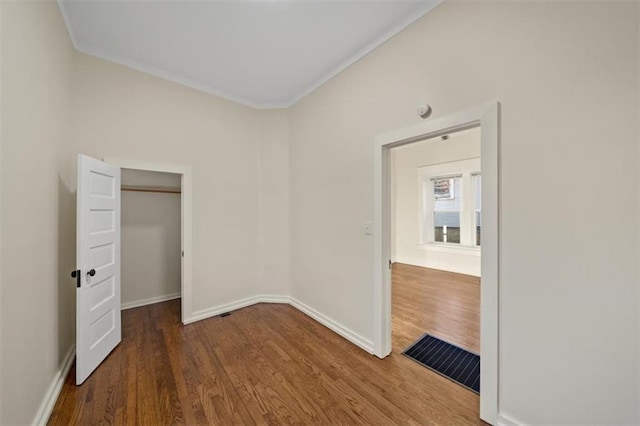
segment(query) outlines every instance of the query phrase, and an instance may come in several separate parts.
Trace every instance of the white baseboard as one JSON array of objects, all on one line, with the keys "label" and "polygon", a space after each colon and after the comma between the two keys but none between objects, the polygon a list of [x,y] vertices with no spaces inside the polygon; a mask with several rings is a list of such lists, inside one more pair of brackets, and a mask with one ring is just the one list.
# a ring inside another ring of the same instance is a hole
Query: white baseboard
[{"label": "white baseboard", "polygon": [[281,295],[260,295],[256,297],[260,298],[258,303],[276,303],[289,304],[290,298],[289,296]]},{"label": "white baseboard", "polygon": [[[401,256],[396,256],[392,263],[399,263],[428,268],[475,276],[479,277],[480,273],[475,266],[465,265],[465,263],[459,262],[436,263],[427,261],[423,259],[418,259]],[[474,255],[470,257],[477,260],[477,255]]]},{"label": "white baseboard", "polygon": [[70,347],[70,348],[65,356],[61,367],[54,377],[40,405],[32,423],[34,425],[46,425],[52,412],[75,357],[75,344]]},{"label": "white baseboard", "polygon": [[297,309],[325,326],[336,333],[358,346],[370,354],[374,354],[373,342],[363,337],[325,315],[294,298],[290,298],[289,303],[290,304]]},{"label": "white baseboard", "polygon": [[185,325],[219,315],[223,313],[243,308],[260,302],[260,295],[247,298],[225,304],[206,309],[193,312],[190,318],[185,319],[184,323]]},{"label": "white baseboard", "polygon": [[520,426],[524,423],[521,423],[503,414],[498,413],[498,416],[497,421],[497,425],[495,426]]},{"label": "white baseboard", "polygon": [[181,293],[176,293],[168,295],[160,296],[135,301],[123,303],[121,305],[121,310],[124,310],[144,306],[157,303],[176,299],[181,297]]},{"label": "white baseboard", "polygon": [[370,354],[374,354],[373,342],[361,336],[323,314],[300,301],[289,296],[275,295],[259,295],[207,309],[194,312],[191,317],[185,320],[183,324],[188,324],[235,310],[250,306],[259,303],[282,303],[289,304],[297,309],[364,350]]},{"label": "white baseboard", "polygon": [[247,298],[195,312],[183,322],[185,325],[219,315],[223,313],[228,312],[250,306],[259,303],[289,303],[289,297],[280,295],[258,295]]}]

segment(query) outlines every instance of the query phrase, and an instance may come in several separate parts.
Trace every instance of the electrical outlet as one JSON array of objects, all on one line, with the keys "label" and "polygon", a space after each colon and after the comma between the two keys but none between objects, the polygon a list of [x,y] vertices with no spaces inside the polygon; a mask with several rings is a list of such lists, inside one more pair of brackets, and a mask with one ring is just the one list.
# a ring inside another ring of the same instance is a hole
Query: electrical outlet
[{"label": "electrical outlet", "polygon": [[364,234],[367,235],[373,235],[373,226],[372,222],[364,222]]}]

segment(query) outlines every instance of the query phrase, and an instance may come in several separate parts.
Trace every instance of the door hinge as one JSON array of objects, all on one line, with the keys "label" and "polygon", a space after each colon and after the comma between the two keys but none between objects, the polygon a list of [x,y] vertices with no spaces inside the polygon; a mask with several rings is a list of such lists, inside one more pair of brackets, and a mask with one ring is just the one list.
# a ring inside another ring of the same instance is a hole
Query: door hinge
[{"label": "door hinge", "polygon": [[81,286],[81,271],[79,270],[74,270],[76,271],[72,271],[71,276],[72,278],[76,278],[76,284],[77,288],[80,288]]},{"label": "door hinge", "polygon": [[390,259],[388,264],[389,266],[389,270],[393,269],[392,268],[392,263]]},{"label": "door hinge", "polygon": [[184,251],[181,251],[181,256],[184,257]]}]

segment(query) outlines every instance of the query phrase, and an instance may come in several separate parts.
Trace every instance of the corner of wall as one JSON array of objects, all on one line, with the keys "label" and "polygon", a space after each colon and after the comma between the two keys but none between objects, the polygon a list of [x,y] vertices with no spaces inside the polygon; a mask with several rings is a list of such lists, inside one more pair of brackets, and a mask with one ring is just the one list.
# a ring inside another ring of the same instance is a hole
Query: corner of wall
[{"label": "corner of wall", "polygon": [[524,425],[522,424],[524,423],[517,421],[511,417],[507,416],[499,412],[497,420],[497,425],[495,426],[517,426]]},{"label": "corner of wall", "polygon": [[34,425],[46,425],[52,413],[65,381],[75,358],[75,344],[72,344],[70,348],[67,351],[62,362],[61,367],[54,376],[37,411],[31,424]]},{"label": "corner of wall", "polygon": [[290,235],[289,212],[290,203],[289,184],[289,110],[281,110],[256,110],[256,130],[258,182],[258,232],[257,241],[259,249],[259,265],[260,287],[259,292],[270,294],[290,294]]}]

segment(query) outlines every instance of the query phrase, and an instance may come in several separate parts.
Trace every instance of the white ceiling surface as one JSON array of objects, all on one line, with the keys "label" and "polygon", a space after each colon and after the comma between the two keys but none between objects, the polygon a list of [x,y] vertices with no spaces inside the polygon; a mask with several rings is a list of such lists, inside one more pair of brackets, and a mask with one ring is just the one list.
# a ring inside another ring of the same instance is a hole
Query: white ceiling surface
[{"label": "white ceiling surface", "polygon": [[251,106],[261,108],[287,107],[293,104],[442,2],[438,0],[313,1],[309,0],[285,1],[184,1],[59,0],[59,4],[74,44],[77,50]]}]

